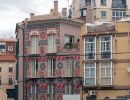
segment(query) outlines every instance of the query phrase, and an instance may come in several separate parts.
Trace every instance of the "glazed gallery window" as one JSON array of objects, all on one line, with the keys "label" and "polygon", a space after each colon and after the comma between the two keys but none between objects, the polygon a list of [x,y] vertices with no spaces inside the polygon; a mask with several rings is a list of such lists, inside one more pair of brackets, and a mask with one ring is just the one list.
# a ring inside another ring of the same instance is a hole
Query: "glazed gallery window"
[{"label": "glazed gallery window", "polygon": [[100,71],[101,81],[101,85],[112,85],[112,62],[102,62],[100,65]]},{"label": "glazed gallery window", "polygon": [[49,76],[55,76],[56,66],[56,59],[48,59],[48,72]]},{"label": "glazed gallery window", "polygon": [[66,58],[66,77],[72,77],[73,71],[73,60],[70,58]]},{"label": "glazed gallery window", "polygon": [[95,53],[96,55],[96,38],[94,37],[87,37],[85,38],[85,42],[84,46],[85,50],[84,49],[85,53],[84,51],[85,55],[85,59],[95,59],[96,57]]},{"label": "glazed gallery window", "polygon": [[56,38],[54,34],[50,35],[48,35],[48,53],[56,53]]},{"label": "glazed gallery window", "polygon": [[85,66],[84,71],[84,84],[87,85],[96,85],[96,64],[94,63],[85,63],[85,64],[84,68]]},{"label": "glazed gallery window", "polygon": [[112,20],[114,21],[122,19],[120,18],[125,18],[126,16],[126,11],[117,10],[113,10],[112,13]]},{"label": "glazed gallery window", "polygon": [[31,61],[30,65],[31,63],[31,77],[35,77],[33,78],[37,77],[38,65],[38,60],[33,60],[35,61]]},{"label": "glazed gallery window", "polygon": [[36,35],[32,36],[31,37],[31,54],[38,54],[39,52],[39,47],[38,43],[39,39],[38,36],[34,36]]},{"label": "glazed gallery window", "polygon": [[112,49],[111,36],[101,36],[100,39],[100,47],[101,59],[106,59],[111,58],[111,53],[112,53],[111,49]]}]

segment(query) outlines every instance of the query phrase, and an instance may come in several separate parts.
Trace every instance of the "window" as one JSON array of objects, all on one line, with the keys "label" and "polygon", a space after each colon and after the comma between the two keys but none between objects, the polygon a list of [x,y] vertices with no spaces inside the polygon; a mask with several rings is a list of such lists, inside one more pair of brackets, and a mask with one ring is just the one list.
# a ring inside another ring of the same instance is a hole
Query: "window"
[{"label": "window", "polygon": [[32,84],[32,100],[38,100],[37,91],[37,85],[36,84]]},{"label": "window", "polygon": [[36,76],[37,78],[38,65],[38,60],[37,59],[33,61],[31,61],[31,76],[35,78]]},{"label": "window", "polygon": [[102,62],[100,66],[100,69],[101,73],[100,71],[101,77],[101,85],[112,85],[112,63],[110,62]]},{"label": "window", "polygon": [[85,40],[85,47],[84,45],[85,49],[84,52],[85,50],[85,59],[95,59],[96,57],[95,53],[96,55],[96,38],[94,37],[86,37]]},{"label": "window", "polygon": [[81,10],[81,17],[85,17],[86,15],[86,10]]},{"label": "window", "polygon": [[101,0],[101,5],[107,6],[106,5],[106,0]]},{"label": "window", "polygon": [[91,0],[85,0],[85,6],[91,6]]},{"label": "window", "polygon": [[48,35],[48,53],[56,53],[56,40],[55,35]]},{"label": "window", "polygon": [[13,67],[9,67],[9,72],[13,72]]},{"label": "window", "polygon": [[39,52],[38,37],[39,36],[31,36],[31,54],[38,54]]},{"label": "window", "polygon": [[101,48],[100,46],[101,50],[100,53],[101,51],[101,59],[104,59],[111,58],[111,51],[112,53],[111,49],[112,49],[111,36],[101,36],[100,40],[101,38],[100,43]]},{"label": "window", "polygon": [[83,84],[88,85],[96,85],[96,64],[94,63],[85,63],[85,68],[84,69],[85,73],[84,71],[84,77],[85,83]]},{"label": "window", "polygon": [[126,8],[127,7],[126,4],[126,0],[112,0],[112,8]]},{"label": "window", "polygon": [[6,44],[4,43],[0,43],[0,53],[5,53],[6,49]]},{"label": "window", "polygon": [[9,85],[13,85],[13,77],[9,77],[8,79]]},{"label": "window", "polygon": [[117,10],[113,10],[112,13],[112,19],[113,21],[120,20],[122,18],[126,17],[126,11]]},{"label": "window", "polygon": [[101,19],[106,19],[107,16],[106,11],[101,11]]},{"label": "window", "polygon": [[65,93],[68,94],[72,94],[72,84],[71,83],[67,83],[65,86]]},{"label": "window", "polygon": [[67,58],[66,61],[66,77],[72,77],[73,71],[73,60],[71,58]]},{"label": "window", "polygon": [[64,41],[65,45],[67,43],[74,43],[74,36],[69,35],[65,35],[64,37]]},{"label": "window", "polygon": [[0,77],[0,86],[1,84],[1,75]]},{"label": "window", "polygon": [[13,49],[13,46],[8,46],[8,51],[13,51],[14,47]]},{"label": "window", "polygon": [[1,73],[2,69],[0,66],[0,71]]},{"label": "window", "polygon": [[49,76],[55,76],[56,64],[56,59],[48,59],[48,72]]}]

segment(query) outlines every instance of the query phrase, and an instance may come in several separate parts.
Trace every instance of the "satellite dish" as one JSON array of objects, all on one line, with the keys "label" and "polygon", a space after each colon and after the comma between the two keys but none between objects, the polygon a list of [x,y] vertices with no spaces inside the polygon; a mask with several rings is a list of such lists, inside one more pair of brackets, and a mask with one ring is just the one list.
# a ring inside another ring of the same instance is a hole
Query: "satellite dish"
[{"label": "satellite dish", "polygon": [[130,67],[128,67],[127,70],[130,74]]}]

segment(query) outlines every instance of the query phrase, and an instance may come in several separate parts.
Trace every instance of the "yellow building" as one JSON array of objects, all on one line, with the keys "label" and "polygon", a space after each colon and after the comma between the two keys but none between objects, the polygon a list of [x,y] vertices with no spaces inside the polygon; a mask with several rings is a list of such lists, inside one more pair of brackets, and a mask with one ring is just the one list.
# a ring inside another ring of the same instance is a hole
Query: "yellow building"
[{"label": "yellow building", "polygon": [[80,60],[81,64],[81,70],[83,74],[82,75],[84,79],[83,85],[83,89],[81,99],[84,100],[107,100],[111,99],[118,100],[122,98],[125,98],[122,100],[127,100],[127,98],[130,98],[130,21],[119,21],[121,22],[111,23],[101,23],[87,24],[82,27],[81,32],[81,49],[80,54],[83,55]]}]

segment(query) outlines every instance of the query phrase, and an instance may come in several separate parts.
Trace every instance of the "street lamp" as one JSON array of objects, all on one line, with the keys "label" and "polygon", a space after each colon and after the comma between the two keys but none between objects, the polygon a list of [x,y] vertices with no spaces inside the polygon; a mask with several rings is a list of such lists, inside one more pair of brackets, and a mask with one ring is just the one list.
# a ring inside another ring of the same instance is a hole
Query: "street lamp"
[{"label": "street lamp", "polygon": [[[18,29],[21,29],[23,34],[23,42],[22,40],[23,44],[23,56],[22,54],[23,60],[23,100],[25,100],[24,92],[26,91],[24,91],[25,83],[25,75],[24,68],[25,70],[24,65],[25,65],[24,60],[24,56],[25,58],[24,53],[24,39],[25,27],[24,29],[25,25],[25,22],[23,20],[23,24],[21,26],[17,24],[16,23],[16,27],[18,27]],[[21,27],[22,26],[24,27]]]}]

